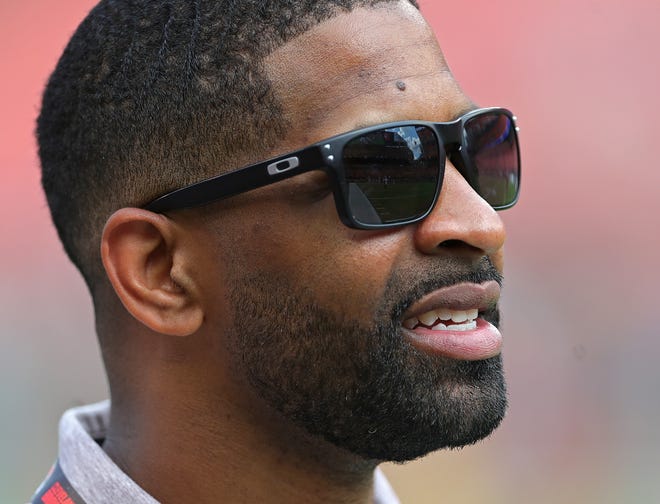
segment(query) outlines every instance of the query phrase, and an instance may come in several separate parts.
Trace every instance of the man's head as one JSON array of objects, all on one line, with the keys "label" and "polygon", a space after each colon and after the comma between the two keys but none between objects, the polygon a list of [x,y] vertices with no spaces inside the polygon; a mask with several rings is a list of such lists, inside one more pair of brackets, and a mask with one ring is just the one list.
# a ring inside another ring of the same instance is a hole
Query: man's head
[{"label": "man's head", "polygon": [[[96,294],[97,320],[114,400],[156,389],[174,373],[209,403],[223,393],[253,412],[271,408],[279,418],[365,459],[409,460],[439,448],[462,446],[486,436],[500,423],[506,404],[500,356],[498,297],[502,265],[503,225],[494,210],[448,161],[438,199],[427,218],[416,223],[379,230],[352,229],[343,224],[335,209],[329,177],[322,171],[312,171],[200,208],[177,210],[161,215],[135,208],[170,190],[364,126],[407,120],[448,122],[474,107],[452,78],[433,35],[416,8],[407,1],[357,2],[310,2],[143,2],[102,2],[79,29],[48,86],[38,130],[46,190],[53,216],[66,248]],[[101,294],[111,283],[113,295]],[[110,282],[104,281],[101,260]]]},{"label": "man's head", "polygon": [[[240,2],[164,1],[101,1],[84,20],[69,43],[46,88],[37,127],[44,186],[53,219],[66,251],[91,287],[103,273],[97,250],[101,231],[108,216],[117,208],[142,205],[158,194],[264,157],[281,142],[291,125],[283,115],[281,98],[275,96],[262,59],[275,49],[325,19],[357,7],[394,2],[390,0],[259,1],[253,0]],[[297,74],[299,62],[291,71]]]}]

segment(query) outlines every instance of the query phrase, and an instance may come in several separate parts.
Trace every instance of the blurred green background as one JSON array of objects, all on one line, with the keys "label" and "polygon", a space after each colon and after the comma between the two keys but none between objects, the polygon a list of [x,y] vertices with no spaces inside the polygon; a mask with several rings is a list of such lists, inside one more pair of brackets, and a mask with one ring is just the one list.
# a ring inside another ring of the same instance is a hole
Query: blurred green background
[{"label": "blurred green background", "polygon": [[[658,164],[660,97],[659,29],[660,3],[656,0],[455,1],[421,0],[422,9],[436,31],[450,65],[466,91],[480,104],[506,106],[518,114],[523,148],[523,192],[518,206],[502,214],[508,227],[504,309],[505,359],[511,402],[508,418],[490,439],[462,451],[442,452],[403,466],[386,465],[385,470],[404,503],[477,502],[596,503],[660,502],[658,426],[660,422],[660,341],[657,327],[660,170]],[[70,35],[94,1],[4,0],[0,5],[0,96],[3,102],[0,117],[0,272],[0,502],[25,502],[47,471],[56,454],[57,421],[65,408],[106,398],[107,390],[94,335],[92,307],[82,280],[64,256],[51,224],[40,186],[33,131],[43,85]]]}]

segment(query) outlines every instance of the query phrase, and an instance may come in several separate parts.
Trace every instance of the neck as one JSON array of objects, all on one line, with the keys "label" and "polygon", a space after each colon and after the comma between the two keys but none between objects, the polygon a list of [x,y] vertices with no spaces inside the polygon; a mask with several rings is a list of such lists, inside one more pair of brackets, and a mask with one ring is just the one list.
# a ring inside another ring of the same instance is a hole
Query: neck
[{"label": "neck", "polygon": [[222,502],[315,503],[328,502],[365,504],[372,502],[374,461],[366,461],[305,432],[268,407],[259,399],[246,394],[244,386],[234,391],[230,385],[219,394],[204,393],[204,383],[194,383],[169,369],[167,373],[154,373],[147,381],[148,385],[140,390],[140,398],[126,399],[129,394],[113,394],[111,423],[104,449],[123,471],[160,502],[186,502],[211,503]]}]

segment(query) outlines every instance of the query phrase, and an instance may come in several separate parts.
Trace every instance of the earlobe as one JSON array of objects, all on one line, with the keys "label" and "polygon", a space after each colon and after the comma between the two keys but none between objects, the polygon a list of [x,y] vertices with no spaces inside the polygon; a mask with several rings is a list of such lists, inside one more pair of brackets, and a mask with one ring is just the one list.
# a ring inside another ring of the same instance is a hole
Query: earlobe
[{"label": "earlobe", "polygon": [[111,215],[104,228],[101,243],[101,254],[104,267],[114,290],[128,312],[153,331],[166,335],[187,336],[197,331],[203,322],[203,312],[192,280],[185,278],[176,279],[174,272],[184,270],[179,263],[186,260],[185,254],[177,248],[176,227],[164,216],[136,208],[123,208]]}]

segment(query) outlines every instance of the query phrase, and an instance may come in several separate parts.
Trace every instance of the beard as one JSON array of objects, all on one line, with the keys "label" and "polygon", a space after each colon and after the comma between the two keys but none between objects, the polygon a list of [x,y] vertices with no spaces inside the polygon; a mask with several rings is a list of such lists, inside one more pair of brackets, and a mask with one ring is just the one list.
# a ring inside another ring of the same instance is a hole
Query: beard
[{"label": "beard", "polygon": [[[408,342],[403,335],[401,316],[413,302],[433,290],[461,282],[481,283],[490,280],[501,282],[501,276],[487,259],[474,269],[458,261],[446,260],[430,269],[398,271],[391,275],[372,320],[349,320],[316,304],[311,293],[294,287],[286,278],[261,275],[257,277],[234,279],[231,300],[235,313],[241,316],[234,323],[231,340],[241,359],[240,363],[251,384],[262,398],[285,417],[314,435],[364,458],[382,461],[408,461],[439,449],[464,447],[488,436],[503,420],[507,403],[501,356],[479,361],[462,361],[423,353]],[[496,307],[482,316],[496,327],[499,323],[499,312]]]}]

